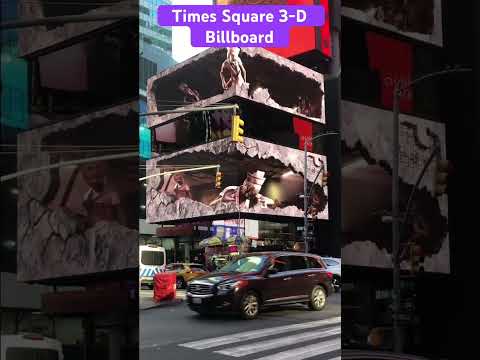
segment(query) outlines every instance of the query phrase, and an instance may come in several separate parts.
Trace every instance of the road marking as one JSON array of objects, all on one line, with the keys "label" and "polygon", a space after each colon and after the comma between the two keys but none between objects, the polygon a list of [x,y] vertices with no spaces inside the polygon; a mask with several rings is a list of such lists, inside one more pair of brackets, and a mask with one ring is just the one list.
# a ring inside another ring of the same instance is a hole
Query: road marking
[{"label": "road marking", "polygon": [[330,352],[342,349],[341,348],[341,343],[340,339],[337,339],[329,341],[293,349],[269,355],[256,359],[254,360],[289,360],[293,359],[297,360],[301,360],[324,354]]},{"label": "road marking", "polygon": [[197,341],[180,344],[179,346],[200,350],[236,343],[273,335],[277,335],[293,331],[309,329],[322,326],[336,324],[336,325],[340,324],[341,317],[333,317],[333,318],[303,323],[299,323],[288,325],[269,328],[245,332],[224,336],[204,339]]},{"label": "road marking", "polygon": [[325,330],[319,330],[297,334],[265,341],[258,342],[226,349],[214,352],[234,357],[240,357],[253,354],[259,352],[274,349],[312,340],[341,334],[341,327],[334,327],[334,328]]}]

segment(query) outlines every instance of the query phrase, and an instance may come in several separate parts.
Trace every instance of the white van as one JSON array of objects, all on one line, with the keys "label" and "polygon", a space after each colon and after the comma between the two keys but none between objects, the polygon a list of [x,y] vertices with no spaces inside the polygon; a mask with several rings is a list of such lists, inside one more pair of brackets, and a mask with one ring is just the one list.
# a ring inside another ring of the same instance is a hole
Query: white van
[{"label": "white van", "polygon": [[160,272],[164,272],[166,267],[166,253],[164,248],[159,246],[153,245],[140,245],[139,250],[139,280],[140,286],[145,285],[143,284],[153,287],[153,279],[154,275]]},{"label": "white van", "polygon": [[63,360],[62,344],[58,340],[46,337],[36,334],[17,334],[15,335],[1,335],[0,339],[1,360]]}]

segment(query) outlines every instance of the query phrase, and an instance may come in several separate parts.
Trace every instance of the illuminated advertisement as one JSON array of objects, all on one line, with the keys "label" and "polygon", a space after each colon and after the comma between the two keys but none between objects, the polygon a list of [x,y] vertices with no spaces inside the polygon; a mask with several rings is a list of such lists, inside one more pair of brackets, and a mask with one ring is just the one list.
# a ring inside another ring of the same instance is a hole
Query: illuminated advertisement
[{"label": "illuminated advertisement", "polygon": [[[175,108],[185,110],[217,104],[223,102],[246,102],[259,104],[273,109],[282,110],[293,115],[325,124],[324,89],[324,80],[322,75],[303,66],[261,48],[211,48],[196,56],[161,72],[160,74],[149,79],[147,89],[148,112]],[[149,116],[148,123],[151,128],[178,116],[178,113],[159,116]]]},{"label": "illuminated advertisement", "polygon": [[[147,161],[147,176],[156,175],[147,179],[147,199],[146,204],[147,222],[157,223],[196,218],[221,216],[227,214],[240,214],[244,217],[255,215],[294,217],[303,217],[303,199],[298,196],[303,193],[304,179],[304,152],[254,139],[246,138],[244,144],[232,143],[229,138],[190,148]],[[322,185],[323,174],[326,170],[326,156],[308,153],[307,177],[312,194],[308,210],[309,216],[315,219],[328,219],[328,194],[327,187]],[[196,171],[169,173],[192,165],[190,164],[219,164],[222,175],[221,184],[216,185],[216,168]]]},{"label": "illuminated advertisement", "polygon": [[[342,264],[386,268],[391,268],[392,236],[392,223],[383,219],[392,212],[392,179],[391,175],[392,143],[392,112],[350,102],[342,101],[342,139],[344,147],[342,174]],[[413,248],[419,256],[424,258],[424,268],[426,272],[449,273],[450,269],[449,257],[448,208],[448,198],[446,194],[435,195],[435,184],[436,158],[427,168],[424,176],[412,196],[406,221],[402,222],[401,252],[402,268],[410,269],[411,252]],[[446,150],[445,139],[445,128],[443,124],[407,115],[400,115],[400,156],[399,160],[400,212],[404,214],[415,183],[437,143],[440,147],[439,158],[445,159]]]},{"label": "illuminated advertisement", "polygon": [[[39,171],[18,178],[19,193],[18,198],[18,229],[17,248],[18,280],[23,281],[39,280],[132,268],[138,266],[138,157],[113,160],[95,159],[107,155],[118,154],[118,150],[106,150],[105,146],[112,148],[120,144],[137,147],[137,140],[132,134],[138,133],[138,113],[132,110],[135,104],[125,104],[115,108],[90,114],[65,122],[22,133],[18,137],[18,167],[19,171],[72,161],[93,159],[89,161]],[[104,148],[98,149],[99,143]]]},{"label": "illuminated advertisement", "polygon": [[442,15],[441,0],[425,0],[421,1],[407,0],[395,0],[391,1],[379,0],[367,0],[363,1],[353,0],[342,0],[342,15],[367,24],[378,27],[421,41],[433,44],[439,46],[443,45]]},{"label": "illuminated advertisement", "polygon": [[269,50],[279,55],[289,58],[305,54],[312,51],[320,51],[325,57],[331,57],[332,53],[331,46],[331,38],[329,18],[329,5],[328,0],[216,0],[216,4],[221,5],[322,5],[325,10],[325,24],[321,27],[293,27],[290,33],[290,42],[289,47],[283,48],[269,48]]}]

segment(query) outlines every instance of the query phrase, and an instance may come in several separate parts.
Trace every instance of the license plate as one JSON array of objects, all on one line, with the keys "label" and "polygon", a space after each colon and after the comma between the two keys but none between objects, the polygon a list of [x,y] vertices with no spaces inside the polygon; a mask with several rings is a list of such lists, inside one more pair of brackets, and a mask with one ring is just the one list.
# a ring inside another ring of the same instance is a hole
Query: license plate
[{"label": "license plate", "polygon": [[192,302],[195,304],[200,304],[202,303],[202,299],[200,298],[192,298]]}]

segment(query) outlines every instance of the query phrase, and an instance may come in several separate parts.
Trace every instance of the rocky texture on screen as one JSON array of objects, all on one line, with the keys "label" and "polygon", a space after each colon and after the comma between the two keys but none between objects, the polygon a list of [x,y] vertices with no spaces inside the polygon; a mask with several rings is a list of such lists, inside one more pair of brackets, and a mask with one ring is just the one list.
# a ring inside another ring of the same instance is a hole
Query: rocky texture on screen
[{"label": "rocky texture on screen", "polygon": [[[173,169],[180,164],[190,164],[195,159],[198,163],[207,164],[220,160],[220,169],[224,174],[224,183],[220,189],[214,189],[215,170],[182,175],[166,176],[157,176],[149,178],[147,184],[147,198],[146,209],[148,222],[162,222],[230,213],[248,213],[294,217],[303,217],[303,203],[298,195],[303,189],[303,152],[298,150],[247,138],[244,144],[232,143],[228,138],[184,150],[149,161],[147,167],[147,176]],[[319,219],[328,219],[327,187],[320,187],[321,175],[315,182],[313,199],[309,212],[310,216]],[[326,170],[326,160],[325,156],[308,153],[308,180],[310,189],[316,176],[322,169]],[[242,196],[244,188],[249,195]]]},{"label": "rocky texture on screen", "polygon": [[[147,89],[148,112],[153,112],[172,108],[185,109],[188,113],[188,109],[208,106],[227,101],[232,102],[239,100],[245,100],[263,104],[298,116],[325,123],[324,93],[324,80],[323,75],[292,61],[261,48],[211,48],[179,64],[174,66],[149,79]],[[155,126],[175,118],[179,114],[169,114],[160,116],[149,116],[148,123],[150,127]]]},{"label": "rocky texture on screen", "polygon": [[[392,143],[391,139],[393,119],[390,112],[350,102],[342,101],[342,138],[345,149],[342,171],[342,230],[343,234],[342,263],[350,265],[381,267],[391,267],[392,235],[391,223],[382,221],[382,216],[391,212],[391,175]],[[424,257],[425,271],[445,273],[450,272],[448,220],[448,198],[446,194],[435,196],[435,161],[428,168],[413,197],[408,220],[402,227],[402,267],[407,270],[410,266],[407,242],[419,246]],[[419,175],[433,150],[434,138],[439,140],[441,157],[445,158],[446,151],[445,138],[445,128],[443,124],[407,115],[400,115],[400,156],[399,160],[400,194],[400,211],[404,215],[406,205]]]},{"label": "rocky texture on screen", "polygon": [[[138,203],[138,162],[135,158],[131,161],[113,164],[106,161],[39,171],[30,175],[19,177],[17,255],[18,279],[22,281],[40,280],[138,267],[138,235],[131,210],[133,202]],[[138,114],[131,110],[135,104],[131,103],[90,114],[71,120],[23,133],[18,136],[19,151],[18,166],[19,171],[62,162],[107,154],[103,152],[96,154],[91,151],[54,151],[50,146],[74,146],[73,141],[83,144],[99,144],[101,137],[106,144],[109,131],[116,126],[117,135],[110,140],[122,142],[122,132],[126,137],[138,128],[136,120]],[[121,177],[115,172],[124,169]],[[98,189],[101,183],[104,190]]]}]

